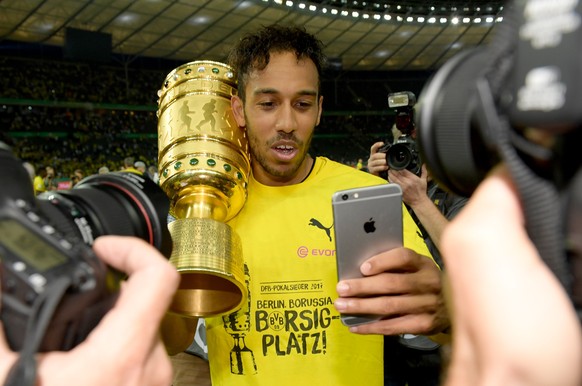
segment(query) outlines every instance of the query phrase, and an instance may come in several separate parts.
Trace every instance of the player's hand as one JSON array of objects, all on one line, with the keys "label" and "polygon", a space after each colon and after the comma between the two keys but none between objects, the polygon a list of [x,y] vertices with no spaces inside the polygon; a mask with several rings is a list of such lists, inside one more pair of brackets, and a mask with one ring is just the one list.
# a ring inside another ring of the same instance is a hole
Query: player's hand
[{"label": "player's hand", "polygon": [[340,313],[359,314],[372,314],[381,316],[382,320],[373,323],[352,327],[349,331],[365,334],[377,334],[392,335],[405,333],[429,335],[439,332],[449,326],[449,322],[441,289],[441,272],[431,259],[407,248],[401,247],[376,255],[362,264],[361,272],[366,277],[341,281],[337,284],[337,291],[340,297],[335,301],[336,308]]}]

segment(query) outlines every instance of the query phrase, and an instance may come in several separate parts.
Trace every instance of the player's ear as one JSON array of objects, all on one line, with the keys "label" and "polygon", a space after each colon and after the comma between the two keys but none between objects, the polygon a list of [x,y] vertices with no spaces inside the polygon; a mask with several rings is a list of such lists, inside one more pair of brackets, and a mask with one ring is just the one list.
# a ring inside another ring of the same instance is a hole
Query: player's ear
[{"label": "player's ear", "polygon": [[232,96],[231,101],[231,106],[233,113],[235,119],[239,127],[244,127],[246,126],[246,122],[244,112],[244,106],[243,102],[241,98],[237,96]]},{"label": "player's ear", "polygon": [[322,112],[323,102],[323,97],[321,94],[318,99],[318,115],[317,120],[315,126],[318,126],[320,122]]}]

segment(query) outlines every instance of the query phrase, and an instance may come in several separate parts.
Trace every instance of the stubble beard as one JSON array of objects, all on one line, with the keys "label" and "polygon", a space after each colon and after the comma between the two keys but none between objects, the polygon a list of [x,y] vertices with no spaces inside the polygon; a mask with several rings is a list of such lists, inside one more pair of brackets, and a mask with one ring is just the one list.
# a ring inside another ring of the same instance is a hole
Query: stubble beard
[{"label": "stubble beard", "polygon": [[[302,166],[307,156],[312,138],[311,135],[306,143],[299,140],[292,134],[280,134],[276,137],[263,143],[252,134],[252,130],[247,126],[247,134],[249,139],[250,151],[253,162],[258,163],[264,171],[275,178],[284,179],[294,177]],[[283,168],[277,167],[279,164],[274,164],[267,159],[269,158],[265,155],[271,148],[272,144],[286,136],[287,136],[294,140],[298,145],[299,154],[293,159],[292,163],[286,163]]]}]

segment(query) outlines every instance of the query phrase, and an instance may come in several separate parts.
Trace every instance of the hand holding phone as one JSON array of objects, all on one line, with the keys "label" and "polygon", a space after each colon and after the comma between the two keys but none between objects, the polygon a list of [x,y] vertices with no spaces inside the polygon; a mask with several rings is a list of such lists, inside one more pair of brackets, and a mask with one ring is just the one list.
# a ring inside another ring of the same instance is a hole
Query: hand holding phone
[{"label": "hand holding phone", "polygon": [[[403,245],[402,206],[402,190],[398,184],[383,184],[375,186],[357,188],[339,191],[333,194],[332,200],[338,276],[338,280],[350,279],[363,277],[360,271],[361,264],[369,258],[380,253]],[[381,316],[373,315],[360,315],[342,314],[341,319],[345,326],[354,326],[379,320]]]}]

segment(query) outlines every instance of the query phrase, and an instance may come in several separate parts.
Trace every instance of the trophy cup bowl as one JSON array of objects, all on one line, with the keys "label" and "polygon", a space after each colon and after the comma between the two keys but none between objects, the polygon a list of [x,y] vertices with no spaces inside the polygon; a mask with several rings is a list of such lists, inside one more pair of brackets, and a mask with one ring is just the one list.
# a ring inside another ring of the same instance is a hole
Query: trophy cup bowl
[{"label": "trophy cup bowl", "polygon": [[237,91],[237,84],[235,75],[230,67],[222,63],[204,60],[187,63],[175,69],[168,74],[158,95],[158,137],[160,185],[170,200],[170,214],[176,219],[167,224],[174,244],[170,260],[181,275],[181,282],[168,311],[188,317],[219,316],[236,309],[245,302],[247,292],[245,284],[242,251],[240,237],[225,223],[238,213],[245,203],[250,172],[250,160],[246,133],[237,124],[232,113],[230,99]]}]

